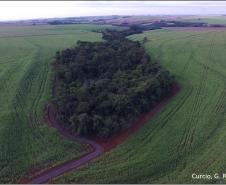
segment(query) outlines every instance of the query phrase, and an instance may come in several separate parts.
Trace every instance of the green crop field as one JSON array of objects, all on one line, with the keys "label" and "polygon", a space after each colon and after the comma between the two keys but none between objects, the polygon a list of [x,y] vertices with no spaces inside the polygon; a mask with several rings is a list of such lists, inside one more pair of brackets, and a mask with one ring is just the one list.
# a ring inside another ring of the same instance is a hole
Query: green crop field
[{"label": "green crop field", "polygon": [[53,166],[73,158],[77,158],[85,152],[89,150],[87,146],[71,142],[65,139],[54,129],[49,127],[43,117],[45,106],[51,98],[51,79],[53,75],[51,64],[56,51],[62,49],[70,47],[75,45],[77,40],[94,41],[101,41],[101,33],[91,32],[94,30],[99,30],[107,28],[114,28],[111,26],[84,25],[68,25],[66,26],[16,26],[0,27],[0,183],[8,183],[17,182],[22,177],[26,177],[31,171],[35,171]]},{"label": "green crop field", "polygon": [[213,24],[226,25],[226,17],[224,16],[205,16],[201,17],[195,16],[187,16],[189,17],[184,16],[186,17],[182,17],[182,21],[191,22],[202,22],[210,24]]},{"label": "green crop field", "polygon": [[226,126],[225,122],[226,118],[226,31],[211,30],[191,32],[184,32],[173,30],[162,29],[131,36],[130,38],[136,40],[143,40],[145,35],[149,41],[145,44],[147,51],[167,69],[174,75],[181,87],[181,91],[152,119],[136,134],[132,136],[125,142],[116,149],[106,154],[98,160],[82,168],[78,171],[69,173],[55,179],[54,183],[208,183],[219,183],[226,182],[226,180],[220,179],[198,180],[191,177],[193,173],[200,174],[212,174],[226,172],[226,160],[225,156],[226,150]]}]

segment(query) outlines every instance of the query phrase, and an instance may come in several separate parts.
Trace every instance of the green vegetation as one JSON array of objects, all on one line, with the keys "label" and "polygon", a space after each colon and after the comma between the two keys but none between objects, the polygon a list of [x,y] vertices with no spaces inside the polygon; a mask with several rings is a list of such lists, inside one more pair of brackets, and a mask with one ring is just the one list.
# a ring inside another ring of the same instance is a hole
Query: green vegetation
[{"label": "green vegetation", "polygon": [[146,36],[148,41],[145,44],[146,51],[148,51],[154,59],[158,59],[163,67],[169,70],[180,83],[182,88],[178,95],[172,99],[168,105],[152,119],[136,134],[129,137],[127,141],[111,152],[106,154],[102,158],[75,172],[60,177],[52,182],[63,183],[151,183],[226,183],[225,179],[199,180],[193,180],[191,177],[192,173],[203,174],[203,173],[212,174],[217,173],[221,174],[225,172],[226,159],[225,158],[226,149],[225,145],[226,135],[226,127],[225,123],[226,115],[226,65],[225,61],[226,55],[226,31],[209,31],[197,32],[185,32],[162,29],[135,35],[130,37],[132,39],[142,41]]},{"label": "green vegetation", "polygon": [[212,24],[225,25],[226,25],[226,17],[224,16],[213,16],[207,17],[209,16],[203,17],[194,17],[196,16],[192,17],[182,18],[183,21],[188,22],[204,23]]},{"label": "green vegetation", "polygon": [[143,113],[148,111],[165,96],[172,90],[173,80],[167,71],[163,70],[158,63],[151,61],[149,56],[139,42],[131,41],[120,36],[104,42],[78,42],[76,47],[58,52],[56,56],[57,72],[57,80],[60,84],[58,95],[55,100],[61,119],[65,125],[78,134],[87,135],[96,135],[100,137],[109,137],[123,129],[127,128],[132,121]]},{"label": "green vegetation", "polygon": [[77,24],[75,25],[64,25],[48,26],[50,25],[44,26],[14,26],[16,27],[8,26],[0,26],[0,38],[5,37],[19,37],[36,36],[40,36],[45,35],[43,36],[52,35],[60,35],[73,34],[82,33],[87,34],[87,37],[89,37],[89,33],[92,31],[96,32],[100,32],[106,29],[123,30],[128,29],[125,27],[120,27],[108,25],[104,25],[84,24]]},{"label": "green vegetation", "polygon": [[50,166],[55,165],[67,160],[78,157],[90,149],[86,146],[65,140],[55,129],[49,127],[43,117],[44,108],[51,97],[51,80],[53,75],[51,65],[54,55],[57,50],[69,47],[75,44],[77,40],[90,41],[101,41],[101,34],[92,32],[89,30],[109,28],[110,26],[78,25],[68,26],[55,26],[1,27],[0,30],[0,112],[0,183],[8,183],[17,182],[21,177],[25,177],[32,170],[39,170]]}]

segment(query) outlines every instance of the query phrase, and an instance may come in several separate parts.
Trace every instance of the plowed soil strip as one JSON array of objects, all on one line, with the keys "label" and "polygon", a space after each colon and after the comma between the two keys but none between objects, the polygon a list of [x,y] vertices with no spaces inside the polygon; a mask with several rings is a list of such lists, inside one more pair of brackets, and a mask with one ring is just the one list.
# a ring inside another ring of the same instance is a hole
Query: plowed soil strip
[{"label": "plowed soil strip", "polygon": [[149,112],[143,115],[132,124],[128,129],[121,132],[113,138],[107,139],[100,139],[93,137],[83,137],[74,135],[69,131],[62,127],[60,122],[57,118],[57,114],[55,109],[52,104],[47,105],[46,115],[47,119],[51,125],[59,131],[62,135],[68,139],[84,144],[88,144],[92,147],[92,151],[89,153],[84,155],[78,159],[67,162],[49,169],[36,176],[31,177],[29,180],[23,181],[23,183],[38,184],[44,183],[56,177],[72,170],[75,170],[82,166],[86,164],[90,161],[95,159],[119,145],[124,141],[132,134],[136,132],[147,123],[150,118],[151,118],[158,112],[168,103],[170,99],[178,93],[180,89],[178,85],[174,85],[174,87],[169,95],[160,102]]}]

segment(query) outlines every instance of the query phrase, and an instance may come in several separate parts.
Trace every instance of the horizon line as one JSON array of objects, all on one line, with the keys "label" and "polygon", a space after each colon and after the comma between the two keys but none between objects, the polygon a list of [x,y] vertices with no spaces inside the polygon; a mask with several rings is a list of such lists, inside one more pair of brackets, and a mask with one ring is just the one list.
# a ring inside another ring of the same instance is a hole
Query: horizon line
[{"label": "horizon line", "polygon": [[8,23],[12,22],[29,21],[43,20],[54,19],[62,19],[75,18],[92,17],[102,17],[119,16],[226,16],[226,12],[225,14],[219,14],[212,13],[208,14],[128,14],[122,15],[118,14],[106,15],[91,15],[77,16],[61,17],[45,17],[35,18],[19,19],[4,20],[0,20],[0,23]]}]

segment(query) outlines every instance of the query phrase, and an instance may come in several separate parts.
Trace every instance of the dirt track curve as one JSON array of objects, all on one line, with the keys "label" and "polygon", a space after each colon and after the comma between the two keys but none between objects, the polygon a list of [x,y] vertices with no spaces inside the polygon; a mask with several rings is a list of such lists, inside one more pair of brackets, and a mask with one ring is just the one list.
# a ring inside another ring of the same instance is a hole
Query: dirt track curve
[{"label": "dirt track curve", "polygon": [[171,93],[155,106],[151,111],[147,113],[142,116],[132,124],[127,130],[123,131],[116,136],[110,139],[102,140],[95,138],[85,138],[80,136],[76,136],[72,134],[67,130],[63,128],[57,119],[56,111],[53,105],[49,104],[46,111],[46,117],[51,125],[55,128],[65,137],[76,142],[81,142],[79,143],[87,144],[91,146],[93,150],[89,153],[82,156],[81,158],[67,162],[63,164],[49,169],[36,176],[31,177],[30,180],[26,180],[26,183],[33,184],[38,184],[45,183],[52,179],[69,171],[78,169],[79,167],[100,156],[107,151],[109,151],[117,146],[127,139],[129,135],[133,134],[145,124],[152,117],[161,110],[163,106],[167,104],[172,97],[175,96],[180,89],[178,85],[175,85]]},{"label": "dirt track curve", "polygon": [[73,169],[75,169],[95,158],[104,153],[104,150],[102,146],[96,142],[79,136],[75,136],[69,133],[68,131],[61,127],[56,118],[54,106],[50,103],[47,107],[47,116],[48,120],[52,125],[55,128],[65,137],[71,140],[85,144],[86,144],[90,145],[93,149],[91,152],[83,156],[79,159],[65,163],[64,165],[56,167],[46,171],[34,178],[29,183],[33,184],[37,184],[44,183],[48,181],[53,178],[58,176]]}]

